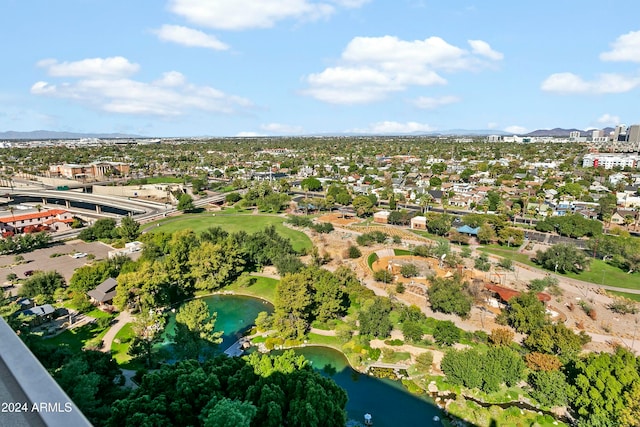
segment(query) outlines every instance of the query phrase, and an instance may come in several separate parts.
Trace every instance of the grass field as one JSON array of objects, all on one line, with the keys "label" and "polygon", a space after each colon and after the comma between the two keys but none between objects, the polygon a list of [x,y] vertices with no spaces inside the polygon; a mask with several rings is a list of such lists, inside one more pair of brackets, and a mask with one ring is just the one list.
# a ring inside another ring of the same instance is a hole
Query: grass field
[{"label": "grass field", "polygon": [[237,293],[262,298],[272,303],[275,301],[276,287],[278,280],[271,278],[256,276],[250,276],[256,279],[255,283],[249,286],[238,286],[238,281],[224,288],[224,290],[233,291]]},{"label": "grass field", "polygon": [[[121,368],[134,370],[144,367],[140,364],[131,362],[132,357],[127,354],[134,334],[131,323],[127,323],[115,336],[110,350],[113,358]],[[120,343],[116,343],[119,339]]]},{"label": "grass field", "polygon": [[[630,289],[640,289],[640,274],[628,274],[624,271],[616,267],[612,266],[601,260],[591,258],[590,267],[588,271],[581,272],[580,274],[572,273],[567,273],[562,276],[579,280],[599,285],[606,285]],[[483,247],[478,250],[511,259],[518,262],[543,270],[540,266],[534,263],[526,254],[516,253],[506,248],[488,247]],[[631,299],[640,300],[640,295],[636,295]],[[628,293],[622,296],[630,298]]]},{"label": "grass field", "polygon": [[597,259],[591,259],[589,271],[582,272],[581,274],[567,273],[566,276],[572,278],[589,282],[596,284],[613,286],[622,288],[633,289],[640,289],[640,273],[630,274],[616,267],[612,266],[601,260]]},{"label": "grass field", "polygon": [[307,340],[309,344],[322,345],[333,347],[341,350],[342,345],[342,341],[338,337],[334,336],[326,336],[313,333],[307,334],[308,340]]},{"label": "grass field", "polygon": [[312,243],[308,236],[299,231],[288,228],[283,225],[285,218],[277,216],[244,214],[227,214],[223,212],[216,213],[214,217],[211,213],[199,214],[187,214],[172,218],[164,219],[159,222],[160,226],[153,229],[151,232],[159,231],[171,233],[180,230],[191,229],[197,233],[199,233],[211,227],[220,226],[226,231],[231,233],[243,230],[249,233],[260,231],[269,226],[274,225],[278,233],[283,236],[290,239],[294,249],[297,251],[302,251],[311,249]]},{"label": "grass field", "polygon": [[45,339],[44,343],[55,347],[62,346],[68,346],[72,351],[77,352],[81,351],[87,342],[93,339],[101,339],[106,333],[109,328],[102,328],[96,323],[90,323],[79,327],[67,330],[51,338]]},{"label": "grass field", "polygon": [[375,263],[378,259],[378,255],[374,252],[370,254],[367,260],[367,263],[369,267],[369,269],[373,270],[372,265],[373,267],[373,263]]}]

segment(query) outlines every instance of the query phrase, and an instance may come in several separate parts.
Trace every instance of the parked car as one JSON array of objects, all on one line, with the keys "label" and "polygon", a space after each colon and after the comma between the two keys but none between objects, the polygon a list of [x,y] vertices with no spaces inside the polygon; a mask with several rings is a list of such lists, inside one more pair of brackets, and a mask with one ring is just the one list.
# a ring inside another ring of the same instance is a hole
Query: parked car
[{"label": "parked car", "polygon": [[34,274],[34,270],[28,270],[24,272],[24,275],[27,277],[29,277],[33,275]]},{"label": "parked car", "polygon": [[72,255],[72,258],[79,259],[77,258],[82,258],[87,256],[87,253],[76,253]]}]

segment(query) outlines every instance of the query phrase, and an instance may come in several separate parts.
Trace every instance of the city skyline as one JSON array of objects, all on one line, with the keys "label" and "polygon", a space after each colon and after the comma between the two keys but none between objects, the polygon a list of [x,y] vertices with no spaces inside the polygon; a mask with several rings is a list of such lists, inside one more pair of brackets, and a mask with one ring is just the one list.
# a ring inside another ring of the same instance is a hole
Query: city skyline
[{"label": "city skyline", "polygon": [[640,81],[640,27],[629,19],[622,19],[613,12],[624,9],[624,16],[634,16],[640,5],[627,0],[586,6],[578,1],[528,4],[475,3],[437,4],[415,0],[392,3],[375,0],[286,0],[240,1],[168,0],[154,4],[78,0],[61,3],[4,1],[1,35],[14,43],[5,44],[5,76],[0,86],[0,131],[27,131],[39,129],[75,132],[126,133],[153,136],[280,136],[334,133],[398,134],[456,129],[485,129],[520,134],[542,128],[569,127],[586,129],[636,123],[635,102]]}]

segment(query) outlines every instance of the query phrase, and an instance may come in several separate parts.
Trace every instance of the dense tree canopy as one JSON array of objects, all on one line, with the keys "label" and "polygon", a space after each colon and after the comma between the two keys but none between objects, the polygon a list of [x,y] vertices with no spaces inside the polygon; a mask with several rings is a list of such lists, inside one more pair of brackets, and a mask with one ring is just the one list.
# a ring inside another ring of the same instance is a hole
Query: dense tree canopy
[{"label": "dense tree canopy", "polygon": [[455,279],[431,278],[431,285],[428,290],[429,301],[433,310],[451,314],[456,314],[461,317],[465,317],[469,315],[471,308],[473,299],[468,293],[466,285]]},{"label": "dense tree canopy", "polygon": [[345,406],[347,399],[347,394],[330,379],[322,376],[310,368],[305,361],[288,352],[280,356],[259,355],[255,354],[246,359],[221,357],[211,359],[202,364],[192,361],[180,362],[145,375],[139,388],[132,390],[127,397],[114,403],[111,416],[106,423],[110,426],[140,426],[144,425],[167,426],[261,426],[274,427],[284,425],[299,427],[344,426],[346,422]]},{"label": "dense tree canopy", "polygon": [[528,292],[512,298],[509,300],[509,304],[507,310],[503,311],[497,320],[511,326],[519,332],[525,333],[529,333],[543,327],[549,323],[543,303],[538,300],[536,292]]},{"label": "dense tree canopy", "polygon": [[348,302],[344,295],[345,288],[336,275],[327,270],[314,267],[309,267],[292,274],[287,274],[282,278],[277,287],[273,325],[284,338],[300,339],[305,335],[310,324],[315,320],[322,322],[335,318],[344,313],[348,306]]},{"label": "dense tree canopy", "polygon": [[201,298],[187,302],[181,306],[176,315],[175,319],[176,323],[174,338],[176,352],[183,358],[198,359],[206,347],[213,344],[219,344],[222,340],[223,331],[215,331],[215,326],[217,313],[210,313],[208,305]]},{"label": "dense tree canopy", "polygon": [[602,234],[602,223],[599,221],[587,219],[579,214],[571,214],[569,215],[548,217],[536,224],[536,230],[544,232],[557,232],[562,235],[577,238],[588,236],[594,236]]},{"label": "dense tree canopy", "polygon": [[547,269],[557,272],[562,273],[570,272],[579,273],[588,268],[590,261],[584,252],[573,245],[560,243],[553,246],[544,251],[538,250],[535,257],[535,262]]},{"label": "dense tree canopy", "polygon": [[580,418],[578,423],[580,427],[611,426],[637,426],[640,422],[640,409],[637,404],[638,388],[640,381],[640,376],[638,359],[630,352],[619,347],[614,354],[602,353],[598,354],[593,353],[576,362],[569,370],[569,382],[571,386],[569,390],[570,404],[577,412]]}]

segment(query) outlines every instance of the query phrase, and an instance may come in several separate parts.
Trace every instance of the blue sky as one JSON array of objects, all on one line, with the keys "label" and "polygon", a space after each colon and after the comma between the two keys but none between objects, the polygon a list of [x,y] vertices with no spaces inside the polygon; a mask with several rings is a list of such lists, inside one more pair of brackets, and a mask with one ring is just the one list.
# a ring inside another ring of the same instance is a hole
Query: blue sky
[{"label": "blue sky", "polygon": [[3,57],[0,84],[0,130],[26,131],[40,129],[80,132],[121,132],[152,136],[193,136],[286,135],[352,132],[391,134],[454,129],[494,129],[517,133],[552,127],[600,128],[621,123],[640,123],[640,22],[640,1],[571,0],[526,2],[495,0],[470,1],[399,0],[1,0],[0,29]]}]

